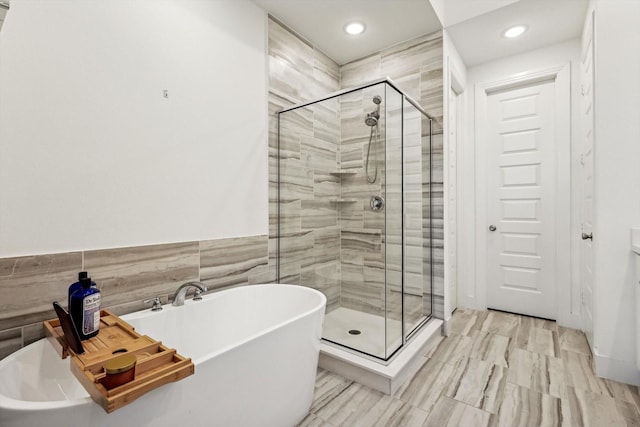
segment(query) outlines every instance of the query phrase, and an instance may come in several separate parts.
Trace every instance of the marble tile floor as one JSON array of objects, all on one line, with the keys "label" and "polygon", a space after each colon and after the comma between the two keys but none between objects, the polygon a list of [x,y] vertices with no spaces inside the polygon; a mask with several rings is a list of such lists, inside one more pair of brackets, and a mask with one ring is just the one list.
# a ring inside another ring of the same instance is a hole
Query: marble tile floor
[{"label": "marble tile floor", "polygon": [[518,427],[523,426],[640,426],[640,396],[638,387],[596,377],[591,367],[592,356],[584,335],[579,331],[559,326],[550,321],[494,311],[479,311],[458,309],[450,321],[450,337],[441,337],[426,353],[421,369],[393,395],[389,396],[322,369],[317,374],[314,401],[308,414],[297,427],[380,426],[432,426],[436,427],[459,426],[463,427],[490,426]]}]

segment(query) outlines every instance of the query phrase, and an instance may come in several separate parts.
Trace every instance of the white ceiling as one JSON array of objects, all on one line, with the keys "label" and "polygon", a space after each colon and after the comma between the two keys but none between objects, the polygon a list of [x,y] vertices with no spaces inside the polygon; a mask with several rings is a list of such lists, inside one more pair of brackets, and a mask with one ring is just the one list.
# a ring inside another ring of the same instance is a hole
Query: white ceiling
[{"label": "white ceiling", "polygon": [[[589,0],[252,0],[310,42],[338,63],[343,64],[361,58],[395,44],[441,29],[443,23],[467,67],[538,48],[580,36]],[[517,24],[528,25],[528,32],[516,39],[507,39],[501,36],[504,29]],[[343,31],[344,24],[354,20],[364,22],[367,28],[361,36],[350,36]],[[4,17],[5,9],[0,9],[0,28]],[[6,4],[11,0],[0,0]]]},{"label": "white ceiling", "polygon": [[[456,48],[462,57],[467,67],[471,67],[485,62],[520,53],[579,37],[584,23],[588,4],[588,0],[520,0],[506,6],[448,27],[447,30]],[[521,36],[514,39],[508,39],[501,36],[508,27],[524,23],[529,29]]]},{"label": "white ceiling", "polygon": [[[468,67],[578,37],[585,17],[588,0],[252,0],[257,4],[316,46],[340,65],[366,56],[387,47],[440,29],[444,23],[457,49]],[[525,23],[530,29],[519,39],[504,39],[501,34],[508,26]],[[367,25],[366,32],[359,36],[348,36],[342,29],[349,20],[360,20]]]},{"label": "white ceiling", "polygon": [[[257,4],[317,47],[340,65],[363,57],[395,44],[441,29],[441,25],[428,0],[252,0]],[[354,19],[365,23],[366,29],[361,36],[350,36],[343,31],[344,24]]]},{"label": "white ceiling", "polygon": [[520,0],[429,0],[432,5],[442,24],[445,28],[481,15],[506,6]]}]

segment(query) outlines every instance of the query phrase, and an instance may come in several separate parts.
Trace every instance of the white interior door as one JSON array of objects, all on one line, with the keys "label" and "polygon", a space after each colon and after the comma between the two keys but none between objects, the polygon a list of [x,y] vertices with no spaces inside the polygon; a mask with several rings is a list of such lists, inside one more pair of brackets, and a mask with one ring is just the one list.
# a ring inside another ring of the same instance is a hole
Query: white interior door
[{"label": "white interior door", "polygon": [[487,307],[491,308],[555,320],[557,314],[557,295],[555,279],[555,182],[556,178],[555,139],[555,83],[553,79],[488,94],[487,99],[487,216],[488,220],[487,255]]},{"label": "white interior door", "polygon": [[581,258],[582,328],[593,349],[593,256],[593,246],[592,241],[594,220],[593,215],[594,191],[594,117],[593,102],[594,98],[593,89],[593,16],[589,14],[584,30],[582,41],[581,70],[581,91],[582,97],[581,108],[583,116],[583,146],[581,160],[583,167],[582,233]]}]

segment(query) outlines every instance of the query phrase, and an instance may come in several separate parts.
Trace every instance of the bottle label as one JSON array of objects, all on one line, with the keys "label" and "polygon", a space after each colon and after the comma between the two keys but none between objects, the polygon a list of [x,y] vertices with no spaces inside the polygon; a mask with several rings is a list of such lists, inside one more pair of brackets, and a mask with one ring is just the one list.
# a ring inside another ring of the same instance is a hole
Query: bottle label
[{"label": "bottle label", "polygon": [[99,327],[100,317],[100,293],[94,293],[84,298],[83,303],[83,334],[88,335],[97,331]]}]

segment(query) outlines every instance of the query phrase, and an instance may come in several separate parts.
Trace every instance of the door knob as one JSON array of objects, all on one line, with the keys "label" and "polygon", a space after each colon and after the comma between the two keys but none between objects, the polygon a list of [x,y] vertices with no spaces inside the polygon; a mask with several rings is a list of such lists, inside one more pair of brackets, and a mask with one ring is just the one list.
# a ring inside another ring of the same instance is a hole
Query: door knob
[{"label": "door knob", "polygon": [[592,233],[587,234],[583,232],[581,236],[582,238],[582,240],[588,240],[586,239],[592,240]]},{"label": "door knob", "polygon": [[490,225],[489,228],[490,231],[495,231],[497,229],[496,226],[492,225]]}]

